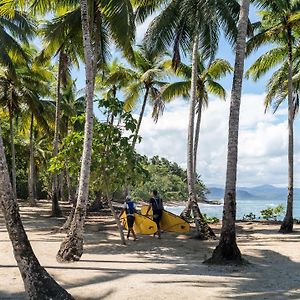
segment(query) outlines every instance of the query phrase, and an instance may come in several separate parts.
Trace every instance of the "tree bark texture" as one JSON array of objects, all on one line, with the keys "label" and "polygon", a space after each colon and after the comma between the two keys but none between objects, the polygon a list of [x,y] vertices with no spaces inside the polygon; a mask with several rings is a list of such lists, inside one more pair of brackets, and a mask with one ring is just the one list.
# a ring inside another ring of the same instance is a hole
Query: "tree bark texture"
[{"label": "tree bark texture", "polygon": [[13,116],[13,112],[12,103],[10,104],[9,113],[9,117],[10,131],[10,135],[11,153],[11,178],[13,193],[16,199],[17,199],[17,195],[16,178],[16,154],[14,140],[14,133]]},{"label": "tree bark texture", "polygon": [[195,224],[197,230],[197,234],[200,239],[208,239],[215,236],[209,233],[213,233],[209,226],[203,217],[200,211],[197,201],[195,190],[195,181],[194,158],[194,133],[195,113],[197,94],[197,63],[198,47],[199,39],[198,35],[195,35],[193,44],[192,61],[192,67],[191,90],[190,95],[191,95],[189,115],[188,133],[187,154],[187,181],[189,197],[187,204],[185,209],[181,215],[184,217],[188,216],[190,210],[192,210]]},{"label": "tree bark texture", "polygon": [[144,115],[145,109],[147,103],[149,92],[149,87],[146,86],[146,89],[142,106],[138,121],[136,130],[134,138],[132,144],[133,149],[134,149],[137,141],[137,139],[139,132],[142,120]]},{"label": "tree bark texture", "polygon": [[112,201],[109,197],[108,192],[107,194],[107,198],[108,204],[109,206],[116,223],[118,228],[122,244],[125,245],[126,245],[126,243],[123,230],[121,224],[120,220],[116,212],[115,211],[114,207],[113,209]]},{"label": "tree bark texture", "polygon": [[194,148],[193,167],[195,179],[196,181],[197,167],[197,156],[199,140],[200,133],[200,129],[202,113],[202,100],[200,99],[199,98],[198,107],[197,115],[195,133],[194,144]]},{"label": "tree bark texture", "polygon": [[2,139],[0,130],[0,204],[5,220],[6,226],[12,245],[15,258],[24,283],[27,299],[33,300],[48,299],[64,299],[68,300],[74,298],[56,282],[40,264],[34,253],[22,224],[17,203],[14,197],[9,178]]},{"label": "tree bark texture", "polygon": [[293,168],[293,139],[294,137],[293,132],[294,112],[293,97],[292,93],[293,89],[292,78],[293,74],[292,73],[293,65],[292,67],[293,62],[292,51],[292,33],[289,27],[287,31],[288,45],[288,186],[287,205],[286,214],[280,228],[279,232],[284,233],[289,233],[293,231],[293,173],[294,175]]},{"label": "tree bark texture", "polygon": [[227,163],[226,181],[224,200],[223,216],[221,234],[220,240],[218,245],[214,251],[212,257],[206,262],[209,263],[223,264],[232,263],[234,264],[243,262],[240,251],[236,242],[236,230],[235,226],[236,216],[236,186],[237,170],[238,148],[239,119],[244,66],[245,52],[249,10],[249,0],[242,0],[240,11],[240,16],[238,26],[238,33],[236,47],[235,65],[232,89],[230,108],[228,142]]},{"label": "tree bark texture", "polygon": [[79,182],[78,195],[75,213],[72,222],[70,230],[67,236],[62,243],[57,255],[57,261],[75,261],[79,260],[83,252],[83,242],[84,222],[86,214],[87,203],[88,199],[90,170],[92,146],[93,130],[93,108],[94,86],[94,76],[92,43],[90,32],[90,21],[88,5],[88,0],[80,0],[81,8],[81,15],[83,38],[85,64],[86,80],[86,117],[84,133],[84,137],[83,152],[81,162],[81,168]]},{"label": "tree bark texture", "polygon": [[72,185],[71,178],[69,172],[68,165],[68,161],[66,161],[66,166],[65,171],[66,177],[67,189],[68,197],[68,201],[71,205],[71,203],[75,203],[76,205],[76,198],[75,200],[74,190]]},{"label": "tree bark texture", "polygon": [[30,157],[29,162],[29,167],[28,186],[28,200],[30,205],[32,206],[36,206],[36,200],[35,196],[36,196],[34,189],[34,181],[35,169],[34,158],[33,139],[33,129],[34,117],[32,112],[31,116],[30,133],[29,153]]},{"label": "tree bark texture", "polygon": [[[60,132],[60,128],[61,108],[61,89],[62,67],[62,52],[60,52],[59,55],[58,69],[57,84],[56,108],[55,117],[55,127],[53,145],[53,155],[54,157],[58,155],[59,136]],[[60,217],[62,214],[59,204],[59,182],[58,175],[54,173],[53,177],[52,188],[52,216],[55,217]]]}]

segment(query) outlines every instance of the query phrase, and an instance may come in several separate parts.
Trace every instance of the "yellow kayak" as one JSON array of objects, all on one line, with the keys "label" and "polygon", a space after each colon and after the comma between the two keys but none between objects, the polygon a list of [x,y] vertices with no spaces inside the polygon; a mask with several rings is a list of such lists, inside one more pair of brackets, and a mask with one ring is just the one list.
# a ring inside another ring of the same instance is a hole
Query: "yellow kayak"
[{"label": "yellow kayak", "polygon": [[[135,233],[144,234],[153,234],[157,232],[157,226],[155,222],[149,218],[140,214],[136,213],[134,214],[135,218],[133,229],[134,229]],[[120,219],[122,222],[125,228],[128,230],[126,212],[124,211],[120,217]]]},{"label": "yellow kayak", "polygon": [[[160,222],[160,226],[162,230],[172,232],[182,233],[189,232],[190,230],[190,225],[183,218],[165,210],[163,210],[162,217]],[[141,214],[145,216],[149,207],[148,205],[144,205],[141,209]],[[149,218],[153,219],[153,212],[151,207],[148,213]]]}]

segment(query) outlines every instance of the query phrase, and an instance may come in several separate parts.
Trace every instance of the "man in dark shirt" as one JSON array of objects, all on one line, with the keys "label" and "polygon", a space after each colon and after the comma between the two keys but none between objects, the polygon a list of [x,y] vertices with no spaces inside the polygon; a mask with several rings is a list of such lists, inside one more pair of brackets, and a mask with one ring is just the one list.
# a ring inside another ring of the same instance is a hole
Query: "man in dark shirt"
[{"label": "man in dark shirt", "polygon": [[157,190],[153,190],[153,196],[149,201],[150,206],[149,207],[146,214],[147,216],[151,206],[153,213],[153,220],[157,225],[158,230],[157,232],[159,240],[161,237],[160,224],[159,224],[162,217],[163,209],[163,204],[162,200],[158,194]]}]

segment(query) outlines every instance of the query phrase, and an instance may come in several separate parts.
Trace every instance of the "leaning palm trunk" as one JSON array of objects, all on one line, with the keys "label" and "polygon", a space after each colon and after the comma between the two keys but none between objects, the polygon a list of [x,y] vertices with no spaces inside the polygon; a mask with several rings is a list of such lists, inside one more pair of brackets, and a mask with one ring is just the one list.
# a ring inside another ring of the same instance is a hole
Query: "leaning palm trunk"
[{"label": "leaning palm trunk", "polygon": [[134,149],[137,141],[137,139],[139,132],[141,124],[144,114],[147,101],[149,93],[149,87],[146,86],[146,89],[142,106],[138,121],[136,130],[132,144],[133,149]]},{"label": "leaning palm trunk", "polygon": [[196,169],[197,165],[197,156],[199,140],[200,133],[200,129],[202,113],[202,101],[203,100],[199,99],[197,115],[196,126],[195,131],[194,146],[194,150],[193,165],[194,175],[196,178],[196,173],[197,173]]},{"label": "leaning palm trunk", "polygon": [[57,260],[61,262],[64,261],[75,261],[79,260],[83,252],[83,239],[84,223],[88,198],[91,157],[93,132],[93,107],[94,85],[94,76],[95,74],[93,66],[93,56],[91,44],[90,27],[88,5],[88,0],[81,0],[81,14],[85,62],[86,80],[86,117],[84,135],[84,140],[79,183],[78,195],[76,208],[69,233],[62,243],[57,255]]},{"label": "leaning palm trunk", "polygon": [[10,240],[11,240],[15,258],[24,283],[25,290],[28,299],[75,299],[56,282],[40,264],[34,253],[22,224],[17,203],[12,191],[7,168],[2,139],[0,130],[0,206],[4,216],[6,225]]},{"label": "leaning palm trunk", "polygon": [[236,230],[235,226],[236,216],[236,180],[237,170],[238,148],[239,118],[243,75],[247,28],[248,23],[249,5],[249,0],[243,0],[241,6],[240,13],[240,17],[238,25],[238,32],[236,48],[235,68],[234,73],[230,107],[228,143],[227,164],[226,181],[222,225],[220,240],[218,245],[215,249],[211,258],[206,262],[219,264],[226,263],[242,263],[242,259],[241,254],[236,242]]},{"label": "leaning palm trunk", "polygon": [[117,225],[121,240],[122,244],[125,245],[126,245],[124,234],[121,224],[120,220],[112,204],[112,199],[109,198],[109,195],[107,191],[106,193],[107,201],[110,208],[112,214],[114,218]]},{"label": "leaning palm trunk", "polygon": [[36,195],[34,189],[34,178],[35,170],[34,159],[33,140],[33,126],[34,118],[32,113],[31,115],[30,134],[30,139],[29,150],[30,154],[29,167],[28,186],[28,200],[30,205],[32,206],[36,206]]},{"label": "leaning palm trunk", "polygon": [[283,233],[288,233],[293,231],[293,130],[294,112],[292,92],[293,88],[292,83],[292,40],[291,29],[289,28],[287,33],[288,39],[288,188],[287,207],[286,214],[279,231]]},{"label": "leaning palm trunk", "polygon": [[192,65],[191,92],[191,96],[189,117],[188,134],[187,157],[187,179],[189,198],[185,209],[181,215],[186,218],[191,209],[193,213],[194,220],[199,238],[203,239],[207,239],[215,236],[202,215],[199,208],[195,191],[194,152],[194,122],[196,101],[197,83],[197,64],[198,42],[199,36],[195,35],[193,44]]},{"label": "leaning palm trunk", "polygon": [[13,117],[12,106],[9,110],[9,115],[10,131],[10,135],[11,153],[11,175],[13,192],[16,199],[17,199],[16,177],[16,156],[14,140],[14,130],[13,121]]},{"label": "leaning palm trunk", "polygon": [[[59,57],[58,69],[57,88],[56,108],[55,117],[55,128],[53,144],[53,156],[57,156],[58,154],[59,135],[60,129],[60,114],[61,107],[60,109],[61,103],[61,86],[62,64],[62,52],[60,52]],[[53,174],[52,193],[52,216],[53,216],[57,217],[62,215],[62,213],[59,204],[59,179],[57,174]]]}]

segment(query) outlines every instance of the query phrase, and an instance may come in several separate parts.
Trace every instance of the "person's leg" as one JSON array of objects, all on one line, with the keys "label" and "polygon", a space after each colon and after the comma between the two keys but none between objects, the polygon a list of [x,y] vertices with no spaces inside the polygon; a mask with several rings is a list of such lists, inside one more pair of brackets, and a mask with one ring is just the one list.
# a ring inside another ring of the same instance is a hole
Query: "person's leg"
[{"label": "person's leg", "polygon": [[132,227],[131,231],[134,238],[134,241],[138,240],[137,239],[136,235]]},{"label": "person's leg", "polygon": [[127,237],[128,240],[130,236],[130,230],[132,229],[128,228]]},{"label": "person's leg", "polygon": [[160,225],[160,221],[162,216],[162,212],[159,212],[157,220],[157,225],[158,229],[157,234],[158,234],[158,238],[161,239],[161,234]]}]

